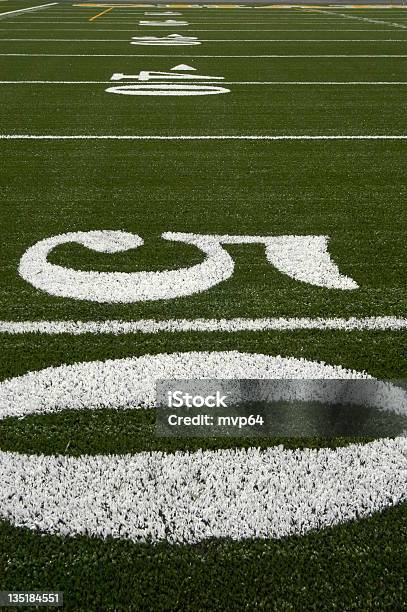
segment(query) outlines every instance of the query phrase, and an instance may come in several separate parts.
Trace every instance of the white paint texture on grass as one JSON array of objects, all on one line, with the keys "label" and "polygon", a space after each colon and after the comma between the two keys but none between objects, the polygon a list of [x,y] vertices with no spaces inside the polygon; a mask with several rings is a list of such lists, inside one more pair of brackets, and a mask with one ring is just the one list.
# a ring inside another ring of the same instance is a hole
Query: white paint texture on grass
[{"label": "white paint texture on grass", "polygon": [[244,331],[258,332],[271,331],[316,330],[335,330],[348,332],[357,331],[396,331],[407,330],[407,318],[392,316],[380,316],[378,317],[358,317],[340,318],[318,317],[313,318],[305,317],[300,318],[294,317],[264,318],[251,319],[247,318],[217,319],[174,319],[158,320],[152,319],[91,321],[55,320],[21,321],[0,321],[0,333],[7,334],[68,334],[72,335],[93,334],[109,334],[118,335],[123,334],[146,333],[151,334],[163,332],[175,333],[192,332],[221,332],[234,333]]},{"label": "white paint texture on grass", "polygon": [[136,134],[132,135],[126,134],[0,134],[0,140],[107,140],[130,140],[139,141],[183,140],[187,141],[212,140],[227,141],[231,140],[264,141],[286,141],[309,140],[313,141],[336,140],[407,140],[407,135],[403,134],[373,134],[367,135],[363,134],[355,135],[344,134],[330,135],[289,134],[281,135],[274,134],[264,135],[255,135],[251,134],[243,135],[179,135],[152,135]]},{"label": "white paint texture on grass", "polygon": [[[276,58],[365,58],[406,58],[407,54],[402,54],[397,54],[277,54],[247,55],[191,55],[180,55],[170,54],[164,55],[154,54],[154,58],[160,57],[165,58],[178,58],[182,59],[189,58]],[[0,53],[0,57],[131,57],[135,58],[140,57],[147,57],[151,59],[151,54],[106,54],[94,53],[90,54],[84,53],[77,54],[67,53]]]},{"label": "white paint texture on grass", "polygon": [[[372,382],[362,401],[359,395],[349,398],[349,403],[353,404],[362,402],[367,406],[407,416],[407,392],[390,384],[374,380],[365,373],[294,357],[286,358],[260,354],[240,353],[236,351],[227,352],[194,352],[151,355],[102,361],[84,362],[47,368],[3,381],[0,385],[0,420],[9,417],[22,417],[32,414],[50,413],[62,410],[141,408],[154,407],[156,399],[156,381],[160,379],[288,379],[314,380],[319,379],[368,379]],[[337,401],[337,390],[329,387],[319,388],[317,398],[313,384],[310,390],[304,390],[302,385],[297,399],[309,401],[311,397],[316,401],[331,403]],[[281,399],[293,399],[291,388],[287,398],[281,390]]]},{"label": "white paint texture on grass", "polygon": [[136,84],[122,85],[110,87],[105,90],[108,93],[135,96],[191,96],[214,95],[230,93],[229,89],[223,87],[200,84],[170,84],[166,83],[160,84]]},{"label": "white paint texture on grass", "polygon": [[[407,440],[399,438],[337,449],[305,450],[286,450],[281,446],[267,449],[229,450],[167,453],[155,452],[121,456],[30,456],[7,452],[0,452],[0,516],[15,525],[62,535],[84,534],[101,537],[110,536],[140,541],[198,542],[211,537],[240,540],[248,537],[276,538],[308,531],[363,517],[407,499]],[[213,353],[181,353],[61,366],[22,376],[0,384],[1,418],[65,409],[135,406],[137,395],[149,406],[154,400],[154,380],[169,378],[305,378],[344,379],[369,378],[367,374],[300,359],[231,352]],[[387,405],[390,398],[406,412],[406,394],[403,390],[378,382],[377,400]]]},{"label": "white paint texture on grass", "polygon": [[264,244],[267,261],[280,271],[293,279],[321,287],[348,290],[358,289],[357,283],[347,276],[341,275],[337,266],[331,259],[328,250],[328,238],[324,236],[246,236],[212,235],[166,232],[162,234],[162,239],[183,243],[197,247],[205,256],[204,262],[185,268],[155,272],[115,272],[81,271],[57,265],[48,261],[47,256],[58,246],[69,243],[77,243],[95,251],[108,254],[126,251],[143,245],[143,239],[136,234],[112,230],[67,233],[44,239],[28,249],[21,258],[18,271],[23,278],[35,287],[52,295],[106,303],[126,303],[151,300],[168,299],[190,295],[204,291],[231,277],[234,271],[234,262],[222,244]]},{"label": "white paint texture on grass", "polygon": [[184,36],[176,34],[172,34],[165,37],[157,37],[149,36],[139,37],[133,36],[132,39],[131,44],[135,45],[156,46],[183,46],[200,45],[201,43],[197,37],[191,36]]},{"label": "white paint texture on grass", "polygon": [[102,253],[114,253],[136,248],[144,243],[138,235],[119,231],[94,231],[63,234],[43,240],[27,250],[20,261],[19,272],[24,279],[36,287],[53,295],[100,302],[118,302],[125,303],[149,300],[168,299],[188,295],[206,290],[231,276],[234,266],[233,261],[229,255],[213,237],[188,234],[167,233],[162,236],[169,241],[179,240],[186,244],[194,245],[204,253],[206,257],[202,263],[186,268],[156,272],[136,272],[128,273],[114,272],[80,271],[58,266],[47,261],[48,254],[58,245],[75,242]]},{"label": "white paint texture on grass", "polygon": [[84,535],[156,542],[166,540],[172,543],[195,543],[211,538],[279,538],[293,534],[302,535],[308,532],[351,520],[358,520],[407,499],[407,439],[398,439],[336,449],[291,451],[280,448],[206,451],[168,455],[159,452],[120,456],[85,456],[77,458],[62,456],[30,456],[0,452],[0,515],[14,525],[61,535]]}]

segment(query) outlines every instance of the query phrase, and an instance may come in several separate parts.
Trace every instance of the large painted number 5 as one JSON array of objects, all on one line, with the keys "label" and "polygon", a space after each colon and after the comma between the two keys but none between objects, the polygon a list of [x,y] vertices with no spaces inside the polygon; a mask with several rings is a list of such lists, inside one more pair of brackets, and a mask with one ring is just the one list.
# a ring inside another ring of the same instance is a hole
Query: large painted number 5
[{"label": "large painted number 5", "polygon": [[47,259],[48,254],[59,245],[75,242],[95,251],[106,253],[121,252],[141,246],[144,242],[140,236],[126,232],[109,230],[63,234],[45,239],[37,243],[26,251],[20,261],[19,272],[24,279],[35,287],[52,295],[99,302],[122,303],[175,298],[190,295],[204,291],[231,277],[234,270],[234,263],[228,252],[223,248],[222,244],[244,244],[257,243],[264,244],[267,260],[280,271],[296,280],[322,287],[340,289],[355,289],[359,286],[351,278],[342,275],[328,253],[328,238],[324,236],[246,236],[208,235],[167,232],[161,235],[165,240],[176,241],[195,246],[205,254],[203,263],[184,268],[154,272],[147,271],[126,273],[116,272],[81,271],[50,263]]}]

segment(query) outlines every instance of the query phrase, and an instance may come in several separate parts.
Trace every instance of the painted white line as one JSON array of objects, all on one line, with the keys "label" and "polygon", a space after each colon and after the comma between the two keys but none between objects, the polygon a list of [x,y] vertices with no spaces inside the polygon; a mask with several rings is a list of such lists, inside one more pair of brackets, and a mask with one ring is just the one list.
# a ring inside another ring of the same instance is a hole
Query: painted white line
[{"label": "painted white line", "polygon": [[[277,25],[277,23],[283,25],[301,25],[305,24],[314,26],[320,23],[327,25],[331,24],[336,25],[340,25],[344,21],[331,19],[321,20],[301,19],[296,22],[289,20],[267,23],[263,20],[258,22],[237,22],[233,23],[229,21],[221,22],[204,21],[200,22],[188,22],[188,25],[206,26],[219,25],[227,26],[228,25],[236,26],[241,25]],[[34,16],[28,19],[21,21],[21,23],[30,23],[65,24],[79,24],[83,23],[83,17],[79,17],[75,18],[74,16],[63,18],[56,15],[52,16]],[[126,18],[119,19],[117,18],[109,18],[107,15],[103,20],[105,23],[123,25],[129,24],[130,19]],[[135,21],[134,26],[149,29],[154,26],[147,25],[147,23],[140,24]],[[155,27],[167,27],[170,29],[178,24],[171,23],[166,25],[163,21],[161,25]],[[391,26],[390,21],[385,24]],[[16,19],[16,23],[19,23]]]},{"label": "painted white line", "polygon": [[[392,26],[396,28],[407,29],[407,26],[402,24],[376,19],[341,13],[336,12],[333,14],[345,19],[357,20],[370,23],[386,25],[387,26]],[[332,15],[332,14],[325,10],[319,9],[313,9],[303,8],[303,10],[308,12]]]},{"label": "painted white line", "polygon": [[13,335],[20,334],[37,333],[53,335],[64,334],[78,335],[89,334],[111,334],[116,335],[138,333],[152,333],[169,332],[173,333],[184,332],[225,332],[229,333],[247,331],[257,332],[274,331],[315,330],[326,331],[333,330],[350,332],[357,331],[401,331],[407,329],[407,318],[394,316],[371,317],[329,318],[319,317],[312,318],[306,317],[297,318],[291,317],[249,319],[245,318],[223,319],[173,319],[163,320],[145,319],[125,321],[121,320],[92,321],[56,320],[24,321],[0,321],[0,333]]},{"label": "painted white line", "polygon": [[[248,22],[241,20],[216,22],[211,20],[205,20],[194,22],[188,22],[188,25],[206,26],[219,25],[225,26],[256,25],[268,25],[272,26],[281,25],[285,26],[292,25],[300,26],[305,24],[317,27],[319,24],[326,25],[330,24],[339,26],[343,23],[343,19],[306,19],[302,18],[297,20],[264,20],[253,22]],[[73,15],[62,18],[59,14],[52,14],[51,11],[48,15],[32,16],[28,19],[21,22],[34,23],[43,23],[78,24],[84,22],[84,16],[77,16]],[[107,14],[103,21],[110,24],[125,24],[134,23],[135,27],[139,26],[140,16],[134,16],[134,20],[125,17],[121,18],[115,17],[109,17]],[[148,29],[153,26],[143,24],[139,27],[145,27]],[[176,24],[166,24],[170,28]],[[387,22],[388,27],[392,25],[390,22]],[[16,19],[20,18],[19,14]]]},{"label": "painted white line", "polygon": [[[183,32],[289,32],[293,31],[300,32],[342,32],[355,31],[362,32],[394,32],[394,30],[356,30],[334,29],[183,29]],[[99,28],[95,26],[91,30],[88,28],[53,28],[53,31],[67,31],[118,32],[135,32],[135,28],[130,29],[124,28]],[[17,30],[22,31],[46,30],[49,28],[43,27],[39,28],[0,28],[0,30],[7,31]],[[27,23],[25,22],[13,22],[13,26],[16,23]],[[151,30],[143,29],[141,31],[146,32]],[[137,30],[138,33],[141,30]]]},{"label": "painted white line", "polygon": [[154,57],[167,58],[359,58],[406,58],[407,54],[289,54],[245,55],[200,55],[196,54],[192,55],[156,54],[78,54],[34,53],[0,53],[1,57],[135,57],[133,58],[141,57],[156,58]]},{"label": "painted white line", "polygon": [[[386,85],[390,86],[407,85],[407,81],[320,81],[222,81],[222,84],[235,85],[282,85],[293,86],[300,85],[345,86],[365,86]],[[64,84],[71,85],[94,84],[112,84],[111,80],[63,81],[31,80],[11,81],[0,81],[0,85],[50,84]],[[218,81],[202,80],[200,84],[207,84],[218,83]],[[120,83],[125,84],[135,83],[132,81],[127,81],[124,78]],[[158,80],[154,83],[165,83]]]},{"label": "painted white line", "polygon": [[[314,32],[325,31],[351,31],[353,30],[333,29],[321,29],[317,28],[301,29],[279,29],[257,28],[253,29],[249,28],[240,29],[230,28],[183,28],[182,32],[257,32],[280,31],[310,31]],[[55,22],[33,21],[26,20],[20,21],[13,21],[13,25],[18,24],[25,24],[30,23],[52,25],[56,24],[63,25],[74,24],[84,26],[83,22],[63,22],[59,21]],[[115,28],[110,31],[129,31],[134,32],[136,29],[136,25],[133,29]],[[137,32],[143,31],[144,32],[151,32],[151,29],[146,28],[137,28]],[[376,30],[366,29],[364,30],[355,30],[358,31],[364,31],[368,32],[373,31],[395,31],[393,30]],[[107,25],[120,25],[110,22],[107,24],[105,19],[102,21]],[[99,31],[99,29],[95,26],[91,31]],[[68,28],[75,30],[80,28]],[[56,30],[61,28],[52,28]],[[130,25],[124,23],[122,25]],[[38,29],[45,29],[43,28],[35,28]]]},{"label": "painted white line", "polygon": [[55,2],[46,4],[40,5],[38,5],[21,9],[4,12],[0,13],[0,19],[7,16],[19,13],[22,13],[42,9],[58,4],[58,2]]},{"label": "painted white line", "polygon": [[276,141],[283,140],[407,140],[407,135],[306,135],[201,135],[98,135],[94,134],[78,135],[50,135],[28,134],[0,134],[0,140],[266,140]]},{"label": "painted white line", "polygon": [[[306,43],[310,42],[315,43],[352,42],[407,42],[407,38],[403,39],[393,39],[388,39],[308,39],[200,39],[204,42],[247,42],[290,43],[298,43],[296,42]],[[15,42],[19,41],[24,42],[69,42],[73,43],[82,42],[129,42],[128,38],[116,39],[97,39],[93,38],[89,39],[77,39],[39,38],[1,38],[0,42],[11,41]]]}]

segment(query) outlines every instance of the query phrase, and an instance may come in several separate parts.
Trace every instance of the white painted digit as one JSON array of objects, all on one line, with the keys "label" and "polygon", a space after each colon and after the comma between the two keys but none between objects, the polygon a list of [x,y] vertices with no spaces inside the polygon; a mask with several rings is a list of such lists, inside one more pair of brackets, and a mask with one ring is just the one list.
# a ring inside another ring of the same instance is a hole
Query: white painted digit
[{"label": "white painted digit", "polygon": [[[180,64],[173,67],[170,72],[164,71],[158,71],[142,70],[138,74],[132,75],[121,73],[114,73],[111,78],[111,81],[124,81],[135,80],[145,84],[131,84],[109,87],[105,91],[110,93],[126,95],[161,96],[190,96],[213,95],[228,93],[231,91],[227,88],[210,85],[199,85],[192,83],[187,83],[180,85],[175,82],[180,81],[222,81],[225,77],[190,74],[190,71],[196,71],[194,67],[184,64]],[[150,83],[151,81],[155,81],[157,83]],[[166,83],[162,81],[170,81]]]},{"label": "white painted digit", "polygon": [[257,243],[264,244],[267,260],[281,272],[296,280],[322,287],[340,289],[355,289],[359,286],[351,278],[341,275],[337,266],[330,258],[328,251],[328,238],[323,236],[244,236],[208,235],[166,232],[161,237],[166,240],[180,242],[196,246],[205,256],[204,261],[191,267],[157,272],[104,272],[76,270],[50,263],[46,257],[59,245],[75,242],[97,252],[110,253],[125,251],[143,245],[143,239],[137,235],[119,231],[104,230],[63,234],[42,240],[27,250],[20,260],[19,273],[24,279],[35,287],[52,295],[99,302],[120,303],[165,299],[187,296],[207,290],[232,276],[235,263],[221,244],[246,244]]},{"label": "white painted digit", "polygon": [[201,43],[197,37],[191,36],[189,37],[176,34],[173,34],[163,37],[146,36],[142,37],[132,37],[132,40],[130,44],[134,45],[155,46],[183,46],[200,45]]},{"label": "white painted digit", "polygon": [[145,96],[192,96],[213,95],[230,93],[230,90],[226,88],[208,85],[200,85],[186,84],[182,85],[178,84],[133,84],[131,85],[125,85],[110,87],[105,90],[108,93],[127,95],[134,96],[134,95]]},{"label": "white painted digit", "polygon": [[175,68],[186,70],[195,70],[194,68],[185,65],[181,65],[178,67],[174,67],[171,72],[143,70],[136,75],[132,75],[121,73],[114,73],[110,79],[111,81],[134,80],[143,82],[156,81],[162,81],[169,80],[167,81],[186,80],[190,81],[193,80],[206,80],[204,81],[224,80],[224,77],[192,74],[188,74],[185,72],[174,72]]},{"label": "white painted digit", "polygon": [[142,245],[143,241],[139,236],[125,232],[104,230],[99,231],[68,233],[43,240],[32,247],[21,258],[19,272],[22,277],[37,288],[54,295],[99,302],[112,302],[127,303],[150,300],[169,299],[193,294],[206,290],[231,276],[234,268],[233,260],[221,246],[218,240],[210,236],[187,234],[162,234],[165,239],[179,241],[196,246],[207,256],[202,263],[186,268],[156,272],[134,272],[130,273],[110,272],[80,271],[56,265],[47,261],[47,255],[58,245],[75,242],[98,252],[111,253],[125,251]]},{"label": "white painted digit", "polygon": [[[328,448],[287,450],[282,445],[265,449],[223,449],[215,451],[137,453],[133,455],[83,455],[78,457],[0,452],[0,517],[16,526],[64,536],[83,534],[103,538],[110,537],[149,542],[196,543],[213,537],[239,540],[250,538],[278,538],[305,533],[347,521],[363,518],[407,499],[407,440],[402,437],[371,442],[365,445],[353,444],[337,449]],[[29,373],[0,383],[0,419],[67,410],[126,409],[155,406],[155,383],[160,379],[370,379],[374,390],[366,405],[405,416],[407,412],[406,390],[373,379],[365,373],[303,359],[234,352],[199,352],[164,354],[64,365]]]}]

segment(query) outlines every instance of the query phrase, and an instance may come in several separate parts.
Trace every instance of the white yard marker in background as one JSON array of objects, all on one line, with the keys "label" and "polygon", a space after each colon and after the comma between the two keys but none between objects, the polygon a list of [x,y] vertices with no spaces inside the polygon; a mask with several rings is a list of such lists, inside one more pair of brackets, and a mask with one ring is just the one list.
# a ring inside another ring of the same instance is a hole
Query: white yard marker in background
[{"label": "white yard marker in background", "polygon": [[312,8],[314,9],[304,7],[303,10],[310,12],[326,14],[332,16],[336,15],[342,18],[367,22],[369,23],[380,24],[388,26],[392,26],[396,28],[407,29],[407,26],[403,24],[376,19],[358,16],[335,12],[335,13],[325,10]]},{"label": "white yard marker in background", "polygon": [[189,74],[182,72],[173,72],[178,68],[183,71],[197,70],[181,63],[181,68],[177,67],[172,68],[170,72],[150,71],[141,71],[136,75],[126,75],[122,73],[114,73],[111,78],[112,81],[128,80],[132,79],[143,82],[156,81],[173,81],[172,83],[154,84],[141,84],[123,85],[107,88],[105,91],[109,93],[127,95],[169,96],[190,96],[213,95],[228,93],[231,91],[226,88],[200,84],[178,84],[173,82],[178,81],[209,81],[224,80],[224,77],[212,77],[203,75]]},{"label": "white yard marker in background", "polygon": [[0,13],[0,19],[5,18],[11,16],[15,14],[33,11],[44,9],[51,6],[58,4],[58,2],[54,2],[52,3],[51,3],[40,5],[33,6],[15,10]]},{"label": "white yard marker in background", "polygon": [[[196,71],[196,68],[193,67],[185,64],[180,64],[170,69],[173,71],[179,70],[186,71]],[[224,78],[222,77],[217,77],[220,78]]]},{"label": "white yard marker in background", "polygon": [[230,90],[226,88],[208,85],[178,84],[170,83],[166,84],[140,84],[124,85],[107,88],[105,92],[122,95],[138,96],[191,96],[212,95],[230,93]]},{"label": "white yard marker in background", "polygon": [[[207,81],[220,80],[224,80],[224,77],[215,77],[203,75],[192,75],[181,73],[172,72],[179,68],[176,66],[169,70],[171,70],[170,72],[160,71],[141,70],[139,74],[133,75],[127,75],[123,73],[114,73],[111,78],[111,81],[129,80],[148,81],[159,81],[168,80],[172,81],[181,80],[203,80]],[[186,71],[191,70],[195,71],[196,69],[185,65],[180,69]]]},{"label": "white yard marker in background", "polygon": [[178,16],[182,15],[182,13],[173,11],[166,11],[162,12],[145,12],[144,15],[149,16]]},{"label": "white yard marker in background", "polygon": [[160,21],[147,21],[141,20],[139,23],[140,26],[161,26],[166,27],[181,26],[185,26],[189,25],[189,23],[185,21],[170,20]]},{"label": "white yard marker in background", "polygon": [[141,37],[132,37],[131,45],[135,45],[156,46],[181,46],[200,45],[201,43],[197,37],[189,36],[189,37],[176,34],[172,34],[164,37],[155,37],[151,36]]}]

